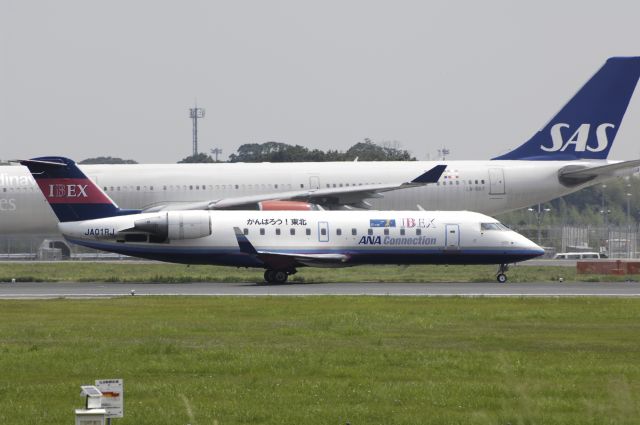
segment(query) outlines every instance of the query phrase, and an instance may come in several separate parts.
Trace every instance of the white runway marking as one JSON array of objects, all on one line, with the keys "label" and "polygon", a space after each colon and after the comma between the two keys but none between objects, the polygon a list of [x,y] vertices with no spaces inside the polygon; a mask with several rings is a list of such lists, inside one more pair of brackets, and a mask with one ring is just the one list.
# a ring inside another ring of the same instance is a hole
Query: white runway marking
[{"label": "white runway marking", "polygon": [[325,296],[395,296],[462,297],[640,297],[640,284],[635,282],[531,283],[498,284],[493,282],[481,283],[340,283],[267,285],[251,283],[182,283],[178,284],[152,283],[107,283],[30,283],[0,284],[0,299],[101,298],[131,296],[131,290],[135,290],[135,296]]}]

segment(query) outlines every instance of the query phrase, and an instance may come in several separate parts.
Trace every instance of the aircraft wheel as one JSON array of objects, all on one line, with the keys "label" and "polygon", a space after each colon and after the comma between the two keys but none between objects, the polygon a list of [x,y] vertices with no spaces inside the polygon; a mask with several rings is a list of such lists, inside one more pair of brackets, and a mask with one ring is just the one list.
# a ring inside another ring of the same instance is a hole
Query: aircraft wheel
[{"label": "aircraft wheel", "polygon": [[264,280],[269,283],[273,283],[275,281],[274,278],[275,271],[271,270],[266,270],[264,273]]},{"label": "aircraft wheel", "polygon": [[507,276],[503,273],[499,273],[497,276],[497,281],[500,283],[506,283],[507,281]]},{"label": "aircraft wheel", "polygon": [[284,283],[286,282],[288,278],[288,274],[284,271],[274,271],[273,274],[273,281],[276,283]]}]

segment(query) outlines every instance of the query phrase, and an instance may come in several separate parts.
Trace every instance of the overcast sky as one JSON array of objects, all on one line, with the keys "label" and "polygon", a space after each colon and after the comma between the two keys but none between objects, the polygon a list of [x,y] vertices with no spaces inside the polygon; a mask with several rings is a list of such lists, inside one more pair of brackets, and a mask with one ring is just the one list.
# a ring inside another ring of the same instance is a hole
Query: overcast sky
[{"label": "overcast sky", "polygon": [[[367,137],[377,142],[396,141],[420,159],[433,158],[439,146],[449,147],[452,159],[486,159],[516,147],[538,130],[611,55],[640,55],[640,1],[593,2],[577,1],[332,1],[178,1],[0,0],[0,158],[9,159],[59,153],[79,160],[103,154],[147,162],[175,162],[191,153],[191,123],[187,112],[196,99],[207,115],[200,123],[200,151],[221,147],[225,158],[243,143],[277,141],[315,148],[344,150]],[[633,106],[611,152],[611,159],[640,158],[640,119],[630,120],[640,108]]]}]

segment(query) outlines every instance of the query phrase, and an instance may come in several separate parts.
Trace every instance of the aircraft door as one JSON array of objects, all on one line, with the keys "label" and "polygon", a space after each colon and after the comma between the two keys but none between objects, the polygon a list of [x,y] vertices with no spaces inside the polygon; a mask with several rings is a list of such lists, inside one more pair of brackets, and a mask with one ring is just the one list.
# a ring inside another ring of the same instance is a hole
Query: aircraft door
[{"label": "aircraft door", "polygon": [[319,189],[320,187],[319,177],[317,176],[310,176],[309,179],[309,188],[312,189]]},{"label": "aircraft door", "polygon": [[319,222],[318,225],[318,238],[319,242],[329,242],[329,227],[328,222]]},{"label": "aircraft door", "polygon": [[504,170],[501,168],[489,168],[489,174],[490,188],[489,195],[505,195],[505,187]]},{"label": "aircraft door", "polygon": [[459,225],[455,224],[447,224],[445,227],[445,249],[450,250],[455,250],[459,249],[460,239],[459,229]]}]

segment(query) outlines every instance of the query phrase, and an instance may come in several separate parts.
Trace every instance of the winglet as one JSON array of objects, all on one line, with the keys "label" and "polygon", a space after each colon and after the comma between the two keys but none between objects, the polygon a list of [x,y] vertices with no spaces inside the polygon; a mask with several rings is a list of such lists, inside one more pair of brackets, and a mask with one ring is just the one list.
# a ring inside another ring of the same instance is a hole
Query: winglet
[{"label": "winglet", "polygon": [[256,255],[257,251],[254,247],[246,237],[239,227],[234,227],[234,232],[241,252],[247,254]]},{"label": "winglet", "polygon": [[410,182],[413,183],[422,184],[435,183],[438,181],[448,165],[437,165],[428,171],[419,176]]}]

